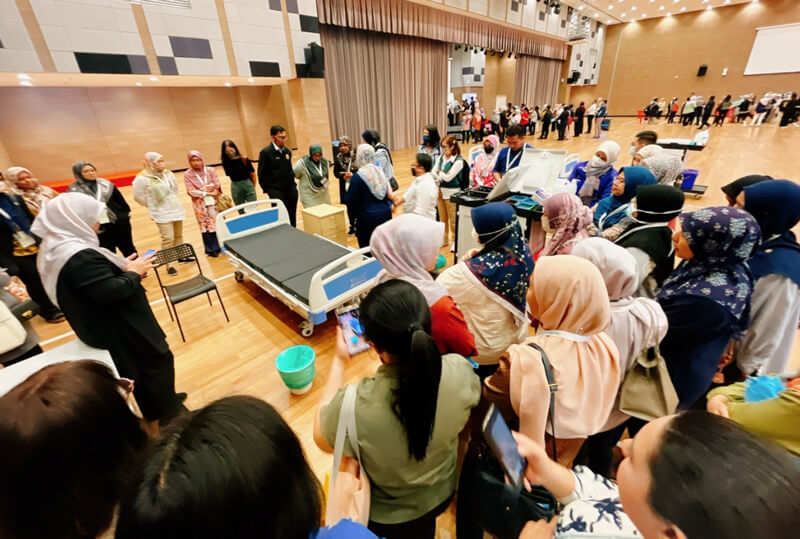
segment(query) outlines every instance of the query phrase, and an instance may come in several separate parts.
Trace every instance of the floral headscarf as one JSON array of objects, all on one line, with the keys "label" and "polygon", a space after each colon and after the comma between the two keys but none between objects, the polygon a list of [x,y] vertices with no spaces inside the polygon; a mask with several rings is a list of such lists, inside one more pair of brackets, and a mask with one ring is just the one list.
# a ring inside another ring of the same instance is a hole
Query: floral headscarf
[{"label": "floral headscarf", "polygon": [[649,169],[657,179],[659,184],[668,185],[674,185],[675,181],[683,169],[683,161],[676,155],[664,152],[660,152],[643,159],[640,163]]},{"label": "floral headscarf", "polygon": [[659,300],[688,295],[710,299],[726,309],[743,325],[747,324],[754,281],[745,262],[756,250],[760,244],[761,230],[755,219],[746,211],[731,207],[709,207],[689,213],[682,213],[679,218],[684,236],[694,255],[691,259],[684,260],[665,282],[658,296]]},{"label": "floral headscarf", "polygon": [[569,254],[576,243],[588,237],[586,229],[592,222],[593,215],[590,209],[584,205],[577,196],[569,193],[558,193],[546,199],[543,206],[544,214],[548,218],[551,228],[556,231],[546,247],[543,256],[562,254]]},{"label": "floral headscarf", "polygon": [[373,196],[379,200],[383,200],[387,196],[389,187],[388,181],[380,167],[376,165],[376,150],[369,144],[362,144],[358,146],[356,154],[356,164],[358,168],[358,175],[366,184]]}]

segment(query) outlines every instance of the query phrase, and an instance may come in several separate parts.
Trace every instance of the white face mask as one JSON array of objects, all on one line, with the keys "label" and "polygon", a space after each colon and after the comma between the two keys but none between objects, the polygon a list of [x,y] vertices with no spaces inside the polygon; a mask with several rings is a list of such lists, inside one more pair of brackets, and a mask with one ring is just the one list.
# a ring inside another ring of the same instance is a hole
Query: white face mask
[{"label": "white face mask", "polygon": [[541,224],[544,231],[549,233],[554,231],[551,227],[549,218],[547,216],[543,215],[541,219]]},{"label": "white face mask", "polygon": [[599,168],[604,166],[608,164],[607,163],[606,161],[600,157],[596,155],[593,155],[590,160],[590,166],[594,168]]},{"label": "white face mask", "polygon": [[631,156],[635,156],[637,152],[636,147],[633,145],[632,144],[629,148],[629,153]]}]

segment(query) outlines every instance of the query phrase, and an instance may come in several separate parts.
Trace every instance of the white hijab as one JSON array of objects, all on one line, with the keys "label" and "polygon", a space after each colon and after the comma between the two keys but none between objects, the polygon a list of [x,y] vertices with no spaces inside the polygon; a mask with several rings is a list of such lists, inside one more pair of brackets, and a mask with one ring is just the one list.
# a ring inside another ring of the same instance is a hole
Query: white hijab
[{"label": "white hijab", "polygon": [[31,231],[42,239],[38,254],[37,267],[45,290],[52,301],[57,304],[57,286],[58,278],[63,267],[74,255],[83,250],[90,249],[98,252],[119,268],[125,269],[126,261],[107,249],[99,247],[99,239],[91,227],[98,222],[98,215],[104,208],[103,204],[81,193],[67,192],[45,204],[32,225]]},{"label": "white hijab", "polygon": [[414,284],[424,295],[429,307],[448,294],[447,290],[433,279],[428,270],[428,266],[439,250],[445,226],[443,222],[437,222],[415,214],[403,214],[377,227],[371,236],[370,245],[372,253],[384,268],[377,276],[378,283],[393,279],[402,279]]}]

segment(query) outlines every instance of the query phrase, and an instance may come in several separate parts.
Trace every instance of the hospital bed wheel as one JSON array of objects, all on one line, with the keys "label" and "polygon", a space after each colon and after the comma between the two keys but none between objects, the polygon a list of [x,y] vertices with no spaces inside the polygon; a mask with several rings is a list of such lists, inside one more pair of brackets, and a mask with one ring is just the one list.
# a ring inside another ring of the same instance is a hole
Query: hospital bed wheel
[{"label": "hospital bed wheel", "polygon": [[310,321],[305,321],[300,324],[301,334],[303,337],[310,338],[314,331],[314,326]]},{"label": "hospital bed wheel", "polygon": [[244,274],[240,271],[235,271],[234,274],[235,281],[240,283],[244,281]]}]

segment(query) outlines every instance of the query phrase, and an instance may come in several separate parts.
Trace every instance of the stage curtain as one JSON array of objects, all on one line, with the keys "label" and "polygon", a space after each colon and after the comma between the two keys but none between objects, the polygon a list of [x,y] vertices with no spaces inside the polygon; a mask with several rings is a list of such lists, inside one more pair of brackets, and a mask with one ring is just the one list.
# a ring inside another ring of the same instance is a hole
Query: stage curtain
[{"label": "stage curtain", "polygon": [[557,98],[560,73],[563,65],[563,61],[525,55],[521,55],[517,57],[516,67],[515,90],[515,97],[518,103],[524,103],[531,106],[537,105],[541,106],[547,104],[553,105]]},{"label": "stage curtain", "polygon": [[458,43],[498,50],[562,60],[566,60],[567,46],[563,40],[545,36],[529,30],[511,28],[506,25],[493,22],[485,17],[464,15],[447,11],[442,9],[405,0],[317,0],[319,23],[344,27],[417,37],[452,43]]},{"label": "stage curtain", "polygon": [[[332,134],[335,138],[348,134],[357,144],[362,143],[361,134],[367,127],[378,130],[383,141],[391,148],[415,147],[420,144],[424,125],[431,124],[437,125],[443,138],[445,133],[448,59],[448,43],[399,35],[392,35],[324,25],[320,25],[321,37],[325,52],[325,79]],[[394,163],[395,167],[402,167],[407,163]]]}]

